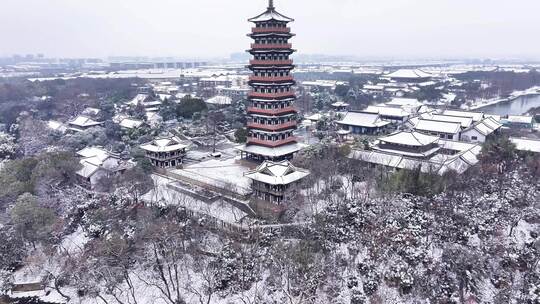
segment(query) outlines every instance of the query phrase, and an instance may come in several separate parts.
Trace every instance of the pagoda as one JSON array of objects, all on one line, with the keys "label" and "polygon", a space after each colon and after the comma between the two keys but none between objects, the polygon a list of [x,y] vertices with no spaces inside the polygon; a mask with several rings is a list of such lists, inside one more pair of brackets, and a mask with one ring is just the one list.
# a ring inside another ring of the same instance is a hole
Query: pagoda
[{"label": "pagoda", "polygon": [[294,134],[297,127],[297,112],[294,106],[296,96],[293,88],[295,82],[291,72],[294,68],[291,56],[295,51],[289,41],[294,36],[291,32],[288,23],[294,20],[277,12],[273,4],[273,0],[269,0],[269,6],[265,12],[248,20],[256,24],[249,35],[254,41],[248,51],[253,57],[248,66],[252,73],[249,79],[251,90],[248,95],[249,105],[247,111],[248,115],[247,122],[248,135],[246,144],[239,148],[243,157],[258,160],[272,160],[277,161],[292,158],[293,154],[299,151],[301,147]]}]

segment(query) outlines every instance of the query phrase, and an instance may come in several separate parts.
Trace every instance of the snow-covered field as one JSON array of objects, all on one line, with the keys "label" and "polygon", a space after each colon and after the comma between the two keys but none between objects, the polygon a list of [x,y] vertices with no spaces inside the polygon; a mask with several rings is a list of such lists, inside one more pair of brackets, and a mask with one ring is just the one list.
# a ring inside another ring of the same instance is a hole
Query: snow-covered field
[{"label": "snow-covered field", "polygon": [[209,159],[200,163],[189,165],[182,169],[174,170],[172,172],[185,177],[221,188],[226,189],[234,188],[234,190],[244,195],[251,193],[250,186],[250,179],[245,177],[243,174],[251,169],[240,162],[236,159],[230,158],[228,159]]}]

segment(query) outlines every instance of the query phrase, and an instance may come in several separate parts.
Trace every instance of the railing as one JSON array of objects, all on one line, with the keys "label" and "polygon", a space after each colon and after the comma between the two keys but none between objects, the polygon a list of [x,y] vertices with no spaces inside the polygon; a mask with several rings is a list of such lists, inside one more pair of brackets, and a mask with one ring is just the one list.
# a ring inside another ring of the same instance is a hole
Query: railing
[{"label": "railing", "polygon": [[293,76],[280,76],[276,77],[272,76],[250,76],[249,79],[251,81],[256,81],[271,82],[290,81],[294,81],[294,80]]},{"label": "railing", "polygon": [[291,106],[275,109],[265,109],[254,107],[248,107],[248,110],[247,108],[248,113],[257,114],[269,115],[273,115],[275,116],[290,113],[295,113],[296,109]]},{"label": "railing", "polygon": [[263,140],[255,138],[248,138],[247,144],[254,144],[266,146],[271,147],[276,147],[287,144],[297,142],[297,138],[294,136],[285,139],[279,140],[273,141],[275,140]]},{"label": "railing", "polygon": [[287,27],[271,27],[263,28],[256,27],[252,28],[252,33],[290,33],[291,29]]},{"label": "railing", "polygon": [[291,59],[287,60],[250,60],[249,63],[251,65],[262,65],[266,66],[279,65],[291,65],[293,64],[293,60],[289,60]]},{"label": "railing", "polygon": [[293,127],[296,127],[297,124],[296,121],[290,121],[283,123],[274,125],[270,124],[263,124],[251,122],[248,122],[247,125],[250,128],[254,128],[266,130],[271,131],[273,131],[285,129]]},{"label": "railing", "polygon": [[293,91],[288,91],[290,92],[270,93],[269,93],[250,92],[247,97],[260,98],[264,98],[273,99],[287,97],[295,98],[295,92]]},{"label": "railing", "polygon": [[280,44],[274,43],[276,44],[263,44],[253,43],[255,44],[251,44],[251,48],[254,49],[290,49],[292,48],[292,44],[288,43]]},{"label": "railing", "polygon": [[286,190],[284,186],[283,189],[273,189],[270,187],[265,186],[261,185],[252,185],[252,189],[258,191],[272,194],[278,196],[283,196]]},{"label": "railing", "polygon": [[175,155],[162,155],[148,154],[147,152],[146,157],[158,160],[165,160],[181,158],[185,157],[185,153],[179,153]]}]

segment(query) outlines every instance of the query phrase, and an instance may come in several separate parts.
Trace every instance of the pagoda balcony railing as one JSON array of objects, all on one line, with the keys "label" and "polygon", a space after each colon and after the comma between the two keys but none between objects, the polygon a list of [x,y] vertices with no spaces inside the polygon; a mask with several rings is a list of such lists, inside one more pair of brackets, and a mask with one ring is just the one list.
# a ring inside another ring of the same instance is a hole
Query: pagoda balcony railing
[{"label": "pagoda balcony railing", "polygon": [[275,188],[264,185],[259,185],[254,184],[253,186],[252,184],[252,189],[263,193],[268,193],[277,196],[282,196],[285,194],[286,190],[286,188],[285,187],[281,187],[282,189]]},{"label": "pagoda balcony railing", "polygon": [[293,60],[250,60],[249,63],[251,65],[262,65],[266,66],[281,65],[291,65],[293,64]]},{"label": "pagoda balcony railing", "polygon": [[256,138],[252,138],[252,137],[248,138],[247,144],[253,144],[266,146],[271,147],[276,147],[291,143],[296,143],[298,139],[294,136],[292,136],[285,139],[279,140],[264,140]]},{"label": "pagoda balcony railing", "polygon": [[294,121],[290,121],[285,123],[277,124],[263,124],[252,122],[248,122],[247,125],[249,128],[264,129],[262,130],[274,131],[286,129],[296,127],[298,122]]},{"label": "pagoda balcony railing", "polygon": [[296,109],[291,106],[275,109],[265,109],[254,107],[248,107],[248,110],[247,108],[248,113],[257,114],[267,115],[276,116],[285,114],[290,113],[295,113]]},{"label": "pagoda balcony railing", "polygon": [[294,91],[290,91],[288,92],[270,93],[250,92],[248,95],[248,97],[255,98],[264,98],[273,99],[289,97],[291,98],[295,98],[296,96]]},{"label": "pagoda balcony railing", "polygon": [[292,48],[292,44],[288,43],[280,44],[260,44],[254,43],[256,44],[251,44],[251,48],[254,49],[290,49]]},{"label": "pagoda balcony railing", "polygon": [[293,76],[280,76],[276,77],[270,76],[250,76],[249,79],[251,81],[273,82],[290,81],[294,81],[294,80]]},{"label": "pagoda balcony railing", "polygon": [[170,160],[179,158],[183,158],[185,155],[185,153],[179,153],[175,154],[165,155],[149,154],[146,154],[146,157],[153,159],[160,160]]},{"label": "pagoda balcony railing", "polygon": [[256,27],[252,28],[252,33],[256,34],[261,33],[290,33],[291,29],[287,27],[273,27],[261,28]]}]

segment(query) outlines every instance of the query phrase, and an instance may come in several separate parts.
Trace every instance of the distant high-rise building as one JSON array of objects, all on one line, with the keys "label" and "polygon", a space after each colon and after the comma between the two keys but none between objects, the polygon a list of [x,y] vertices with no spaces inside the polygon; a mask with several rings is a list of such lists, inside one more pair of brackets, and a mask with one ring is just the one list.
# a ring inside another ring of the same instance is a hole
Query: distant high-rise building
[{"label": "distant high-rise building", "polygon": [[294,106],[296,96],[293,87],[296,83],[291,73],[294,68],[293,62],[290,57],[295,51],[289,41],[293,36],[287,24],[295,20],[277,12],[271,0],[269,0],[269,6],[265,12],[248,20],[256,25],[248,36],[252,38],[254,42],[248,52],[254,57],[250,60],[248,68],[253,72],[248,82],[252,89],[248,96],[249,101],[247,126],[248,130],[247,144],[240,148],[243,157],[261,160],[279,160],[292,158],[293,154],[299,151],[300,147],[293,133],[296,129],[297,112]]}]

